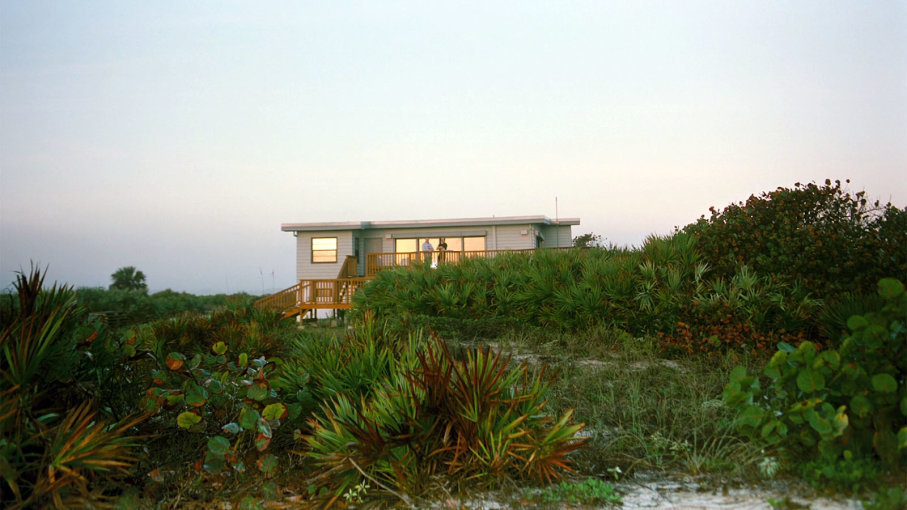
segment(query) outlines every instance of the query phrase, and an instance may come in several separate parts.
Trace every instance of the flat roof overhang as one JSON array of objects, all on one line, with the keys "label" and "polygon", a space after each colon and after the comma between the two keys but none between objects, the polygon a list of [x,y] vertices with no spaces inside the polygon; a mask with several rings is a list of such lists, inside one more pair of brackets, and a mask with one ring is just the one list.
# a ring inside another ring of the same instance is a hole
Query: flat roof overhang
[{"label": "flat roof overhang", "polygon": [[337,222],[305,223],[285,223],[281,225],[281,230],[287,232],[301,232],[349,230],[390,229],[431,228],[450,227],[537,224],[556,226],[571,226],[580,224],[580,218],[561,218],[553,220],[545,216],[510,216],[508,217],[488,217],[421,220],[385,221]]}]

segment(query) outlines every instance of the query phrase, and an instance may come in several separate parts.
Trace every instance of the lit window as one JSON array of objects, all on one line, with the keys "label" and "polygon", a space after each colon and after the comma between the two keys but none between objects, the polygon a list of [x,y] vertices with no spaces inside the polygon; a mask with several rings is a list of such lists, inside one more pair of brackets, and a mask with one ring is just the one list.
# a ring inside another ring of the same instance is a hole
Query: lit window
[{"label": "lit window", "polygon": [[485,251],[485,237],[464,237],[463,239],[464,251]]},{"label": "lit window", "polygon": [[416,239],[395,239],[395,253],[409,253],[418,251],[418,245]]},{"label": "lit window", "polygon": [[312,263],[337,263],[337,237],[331,237],[329,238],[312,238]]}]

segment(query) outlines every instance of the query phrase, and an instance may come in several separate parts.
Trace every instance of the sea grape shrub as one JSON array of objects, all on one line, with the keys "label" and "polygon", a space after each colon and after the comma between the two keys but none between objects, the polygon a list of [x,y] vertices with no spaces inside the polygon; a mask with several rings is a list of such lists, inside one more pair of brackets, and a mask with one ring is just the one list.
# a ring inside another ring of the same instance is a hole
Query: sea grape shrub
[{"label": "sea grape shrub", "polygon": [[894,279],[882,279],[878,285],[878,293],[886,302],[880,310],[862,315],[854,315],[847,321],[851,332],[839,349],[830,349],[819,352],[811,342],[804,342],[798,348],[782,343],[760,377],[748,375],[743,367],[734,369],[723,395],[726,403],[740,411],[738,426],[740,431],[758,441],[780,447],[794,460],[805,461],[818,460],[829,464],[852,463],[862,459],[870,459],[889,467],[904,467],[907,460],[907,294],[902,283]]},{"label": "sea grape shrub", "polygon": [[225,342],[215,342],[209,352],[188,357],[177,351],[169,353],[152,373],[153,386],[148,389],[141,405],[148,412],[163,415],[175,429],[200,436],[187,440],[204,451],[190,450],[189,454],[195,456],[195,466],[211,473],[231,472],[242,473],[254,465],[267,476],[274,475],[279,461],[276,456],[266,452],[277,428],[283,421],[297,417],[301,409],[279,402],[268,377],[275,366],[263,357],[252,359],[245,353],[231,354]]},{"label": "sea grape shrub", "polygon": [[805,332],[801,331],[788,331],[784,329],[761,331],[751,320],[735,309],[726,304],[707,306],[695,301],[685,313],[685,319],[678,322],[673,332],[668,334],[661,332],[657,333],[659,348],[668,353],[677,354],[714,356],[731,350],[738,351],[747,351],[756,356],[766,356],[782,343],[787,343],[797,345],[806,340]]},{"label": "sea grape shrub", "polygon": [[761,274],[771,274],[788,283],[800,280],[807,290],[820,297],[828,297],[848,291],[870,294],[877,280],[887,275],[903,275],[907,270],[907,217],[907,209],[900,210],[889,204],[869,203],[863,191],[851,194],[844,189],[841,182],[826,180],[824,185],[796,183],[793,189],[781,188],[752,197],[745,202],[730,205],[722,210],[710,208],[711,215],[683,228],[698,238],[698,247],[705,259],[719,275],[731,275],[739,264],[746,264]]}]

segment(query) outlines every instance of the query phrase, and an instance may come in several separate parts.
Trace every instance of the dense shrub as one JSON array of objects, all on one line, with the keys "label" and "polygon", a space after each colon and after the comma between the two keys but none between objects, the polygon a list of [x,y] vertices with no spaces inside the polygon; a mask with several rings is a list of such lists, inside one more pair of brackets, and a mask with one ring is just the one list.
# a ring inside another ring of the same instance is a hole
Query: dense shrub
[{"label": "dense shrub", "polygon": [[712,355],[730,349],[751,351],[758,356],[773,352],[777,344],[784,342],[796,345],[807,339],[815,339],[817,332],[816,321],[821,316],[822,302],[812,299],[800,286],[780,284],[767,277],[759,277],[746,266],[741,266],[730,280],[715,278],[698,287],[695,293],[682,304],[678,313],[680,319],[672,332],[657,334],[660,346],[665,350],[685,353]]},{"label": "dense shrub", "polygon": [[865,459],[877,461],[887,467],[907,467],[907,296],[901,283],[893,279],[882,279],[877,290],[886,303],[880,310],[862,315],[854,315],[847,321],[851,332],[839,349],[817,350],[811,342],[805,342],[796,348],[783,343],[760,377],[748,375],[742,367],[735,369],[724,392],[725,402],[741,411],[739,426],[741,431],[760,441],[781,447],[793,460],[800,462],[812,461],[811,476],[845,480],[853,486],[853,470],[870,473],[863,468]]},{"label": "dense shrub", "polygon": [[96,396],[97,384],[106,382],[104,363],[96,364],[90,355],[92,342],[103,342],[107,333],[85,319],[85,311],[76,305],[72,289],[66,286],[44,287],[44,273],[34,267],[29,274],[18,274],[14,284],[18,301],[15,313],[0,334],[0,475],[4,479],[0,492],[0,506],[11,508],[100,506],[111,496],[107,482],[128,475],[134,463],[133,448],[138,440],[129,431],[144,418],[129,416],[117,421],[103,411],[109,408]]},{"label": "dense shrub", "polygon": [[783,188],[751,197],[745,202],[730,205],[722,210],[711,208],[711,215],[683,228],[698,238],[698,248],[709,265],[720,275],[731,276],[739,265],[745,264],[761,274],[774,276],[787,283],[799,281],[814,295],[825,298],[848,292],[869,295],[879,278],[891,275],[904,276],[907,271],[907,209],[899,209],[889,204],[869,203],[863,191],[851,194],[843,188],[841,182],[826,180],[824,185],[796,183],[793,189]]},{"label": "dense shrub", "polygon": [[597,325],[615,326],[636,336],[660,334],[663,348],[673,352],[721,352],[730,347],[769,351],[779,341],[797,341],[815,336],[822,306],[797,284],[787,285],[757,274],[743,265],[728,278],[712,276],[709,266],[701,261],[693,235],[679,233],[667,237],[650,236],[640,249],[596,248],[503,255],[490,259],[466,260],[457,265],[444,265],[434,270],[421,267],[383,272],[354,296],[354,315],[373,312],[380,320],[429,325],[447,331],[460,328],[456,335],[498,333],[504,328],[541,328],[576,332]]},{"label": "dense shrub", "polygon": [[209,313],[229,306],[240,307],[251,303],[255,298],[249,294],[241,293],[229,295],[221,294],[200,296],[182,292],[176,292],[169,289],[151,294],[140,290],[109,289],[84,287],[76,290],[77,302],[90,312],[103,318],[113,327],[134,325],[158,319],[170,318],[186,312]]},{"label": "dense shrub", "polygon": [[277,312],[242,306],[218,310],[209,316],[185,313],[173,318],[157,321],[126,332],[127,342],[134,346],[140,358],[136,363],[146,364],[150,360],[146,389],[139,405],[162,425],[164,438],[178,438],[183,447],[176,451],[166,451],[149,459],[155,472],[181,472],[196,465],[210,476],[225,473],[242,473],[254,466],[265,476],[274,476],[280,463],[279,455],[268,447],[278,434],[289,436],[292,432],[280,427],[281,423],[299,417],[303,410],[300,406],[282,401],[271,387],[276,365],[273,359],[286,351],[285,341],[295,333],[295,324],[281,320]]}]

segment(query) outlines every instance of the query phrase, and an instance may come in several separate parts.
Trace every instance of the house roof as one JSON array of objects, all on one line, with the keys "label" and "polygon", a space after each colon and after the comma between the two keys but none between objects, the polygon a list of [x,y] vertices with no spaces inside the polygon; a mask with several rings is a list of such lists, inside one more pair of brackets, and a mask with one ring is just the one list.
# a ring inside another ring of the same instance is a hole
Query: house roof
[{"label": "house roof", "polygon": [[313,223],[285,223],[281,225],[281,230],[287,232],[325,231],[338,230],[366,230],[371,229],[445,227],[479,226],[535,224],[562,226],[580,225],[580,218],[561,218],[553,220],[545,216],[511,216],[503,217],[460,218],[392,221],[331,222]]}]

